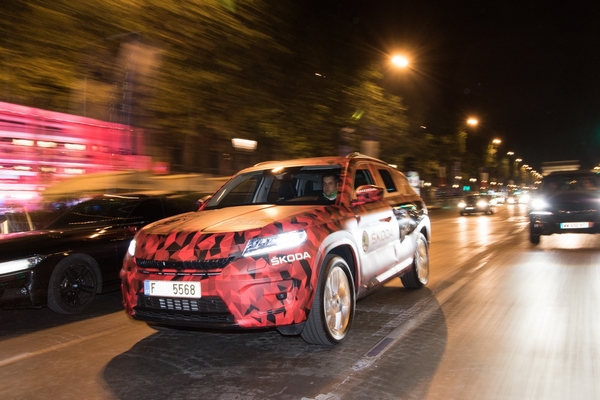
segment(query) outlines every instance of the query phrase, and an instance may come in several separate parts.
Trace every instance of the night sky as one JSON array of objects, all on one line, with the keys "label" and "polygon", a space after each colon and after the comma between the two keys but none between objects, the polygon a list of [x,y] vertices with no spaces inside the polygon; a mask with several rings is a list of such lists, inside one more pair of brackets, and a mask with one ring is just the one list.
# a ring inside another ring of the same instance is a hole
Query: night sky
[{"label": "night sky", "polygon": [[543,161],[580,159],[583,167],[592,167],[600,162],[600,23],[600,3],[592,1],[426,1],[345,0],[337,3],[336,11],[348,18],[360,27],[364,41],[362,45],[376,57],[402,49],[412,58],[412,69],[391,88],[405,99],[407,105],[430,131],[464,123],[467,117],[474,116],[480,120],[479,126],[468,134],[491,139],[497,137],[503,140],[501,151],[511,151],[538,170]]}]

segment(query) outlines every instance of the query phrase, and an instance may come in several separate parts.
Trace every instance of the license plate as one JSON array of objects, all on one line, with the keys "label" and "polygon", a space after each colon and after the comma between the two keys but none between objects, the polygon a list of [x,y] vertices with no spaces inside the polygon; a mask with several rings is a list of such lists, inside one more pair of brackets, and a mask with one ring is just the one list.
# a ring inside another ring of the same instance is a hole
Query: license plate
[{"label": "license plate", "polygon": [[144,283],[144,294],[147,296],[174,297],[181,298],[201,298],[201,289],[200,282],[194,282],[188,281],[184,282],[178,281],[158,281],[146,280]]},{"label": "license plate", "polygon": [[560,226],[561,229],[572,229],[589,228],[593,225],[589,222],[571,222],[569,223],[561,223]]}]

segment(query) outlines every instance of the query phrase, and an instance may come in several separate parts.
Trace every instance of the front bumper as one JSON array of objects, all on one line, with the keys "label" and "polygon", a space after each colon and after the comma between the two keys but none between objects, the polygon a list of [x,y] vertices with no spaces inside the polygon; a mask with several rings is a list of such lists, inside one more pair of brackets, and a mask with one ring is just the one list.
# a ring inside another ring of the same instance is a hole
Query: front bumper
[{"label": "front bumper", "polygon": [[582,233],[593,234],[600,233],[600,216],[598,213],[578,212],[530,212],[530,227],[531,233],[539,235],[545,235],[569,233]]},{"label": "front bumper", "polygon": [[20,271],[0,276],[0,307],[6,308],[36,307],[45,305],[46,301],[46,295],[39,290],[35,290],[34,279],[35,273],[30,269],[25,271]]},{"label": "front bumper", "polygon": [[[151,267],[128,256],[121,272],[124,308],[132,318],[152,323],[166,325],[221,329],[254,329],[293,325],[303,322],[307,315],[307,305],[312,303],[312,292],[310,283],[311,269],[306,260],[294,261],[284,265],[276,266],[271,265],[264,259],[243,258],[232,261],[226,266],[201,272],[190,268],[159,269]],[[201,282],[201,297],[195,298],[155,297],[144,294],[144,280],[184,282],[189,281]]]},{"label": "front bumper", "polygon": [[487,213],[492,209],[489,207],[466,206],[464,207],[459,210],[463,213]]}]

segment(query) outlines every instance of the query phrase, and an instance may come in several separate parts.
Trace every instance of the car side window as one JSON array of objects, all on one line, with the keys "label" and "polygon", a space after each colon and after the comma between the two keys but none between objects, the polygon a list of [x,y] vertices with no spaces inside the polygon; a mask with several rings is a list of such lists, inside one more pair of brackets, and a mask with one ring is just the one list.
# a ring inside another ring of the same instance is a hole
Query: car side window
[{"label": "car side window", "polygon": [[374,181],[371,175],[369,170],[365,169],[358,169],[356,172],[355,176],[354,185],[354,189],[358,188],[360,186],[364,185],[373,184]]},{"label": "car side window", "polygon": [[401,174],[399,173],[395,173],[397,174],[394,174],[395,181],[398,187],[399,191],[402,195],[413,196],[418,195],[415,191],[415,190],[410,184],[407,178]]},{"label": "car side window", "polygon": [[385,188],[388,193],[394,193],[398,191],[398,190],[394,181],[389,171],[385,169],[378,169],[378,171],[385,185]]},{"label": "car side window", "polygon": [[129,216],[129,220],[132,222],[151,222],[156,221],[165,217],[161,201],[158,199],[149,199],[138,204]]},{"label": "car side window", "polygon": [[188,212],[197,210],[197,208],[193,201],[185,198],[173,198],[171,199],[165,199],[164,206],[165,212],[165,216],[171,216]]}]

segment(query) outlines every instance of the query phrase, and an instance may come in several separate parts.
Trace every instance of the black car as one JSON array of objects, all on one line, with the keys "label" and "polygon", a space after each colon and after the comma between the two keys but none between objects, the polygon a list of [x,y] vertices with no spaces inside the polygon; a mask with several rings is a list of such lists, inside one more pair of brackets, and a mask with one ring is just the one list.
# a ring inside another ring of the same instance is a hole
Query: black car
[{"label": "black car", "polygon": [[119,289],[119,273],[123,259],[131,240],[138,229],[147,224],[167,217],[196,210],[197,206],[190,198],[174,195],[135,195],[106,195],[92,198],[71,207],[44,229],[0,235],[0,307],[7,308],[47,306],[55,312],[66,314],[80,313],[91,305],[97,293]]},{"label": "black car", "polygon": [[459,202],[458,206],[460,215],[475,213],[493,214],[495,210],[496,200],[487,195],[473,194],[467,196]]},{"label": "black car", "polygon": [[529,204],[530,234],[530,242],[537,245],[540,241],[540,235],[546,235],[568,233],[600,233],[600,176],[593,172],[577,170],[579,171],[566,171],[554,172],[543,178],[540,188],[532,198]]}]

